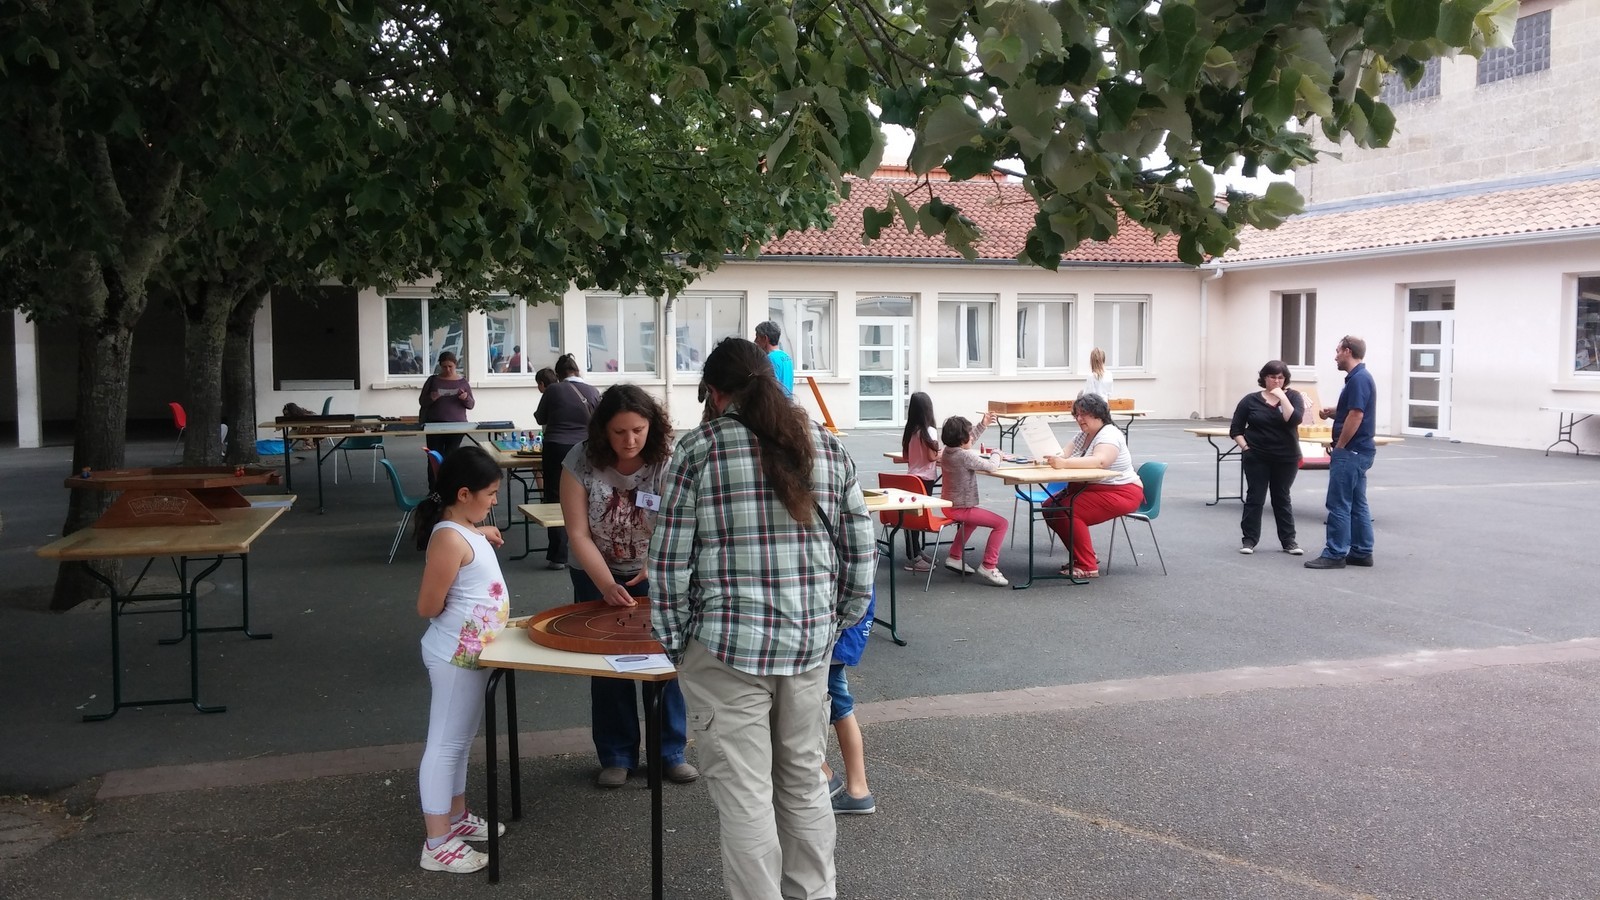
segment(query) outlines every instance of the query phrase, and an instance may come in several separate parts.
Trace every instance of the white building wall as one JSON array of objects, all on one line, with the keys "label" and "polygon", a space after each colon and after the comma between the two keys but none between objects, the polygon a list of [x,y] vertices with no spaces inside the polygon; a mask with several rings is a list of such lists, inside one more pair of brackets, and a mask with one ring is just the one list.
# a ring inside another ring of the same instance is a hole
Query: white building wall
[{"label": "white building wall", "polygon": [[[1557,416],[1539,407],[1600,408],[1600,377],[1572,373],[1575,277],[1600,274],[1600,241],[1594,240],[1541,243],[1229,271],[1220,283],[1225,301],[1218,305],[1209,404],[1225,414],[1253,387],[1260,364],[1279,355],[1274,307],[1280,291],[1316,290],[1318,297],[1317,366],[1293,370],[1295,384],[1315,384],[1325,405],[1335,403],[1344,377],[1333,364],[1333,349],[1344,334],[1361,336],[1368,342],[1367,364],[1378,383],[1380,404],[1377,426],[1380,433],[1401,434],[1406,363],[1404,321],[1408,285],[1455,284],[1455,365],[1450,429],[1435,438],[1542,450],[1555,439]],[[1600,445],[1600,421],[1580,424],[1579,444]]]},{"label": "white building wall", "polygon": [[[744,336],[767,317],[769,293],[778,292],[826,293],[834,296],[832,373],[814,375],[835,423],[842,428],[857,428],[858,339],[854,313],[857,299],[883,293],[916,297],[910,389],[931,392],[938,415],[972,415],[986,408],[989,400],[1067,399],[1081,388],[1094,338],[1095,295],[1149,295],[1151,308],[1144,369],[1114,370],[1117,392],[1161,418],[1186,418],[1199,408],[1199,274],[1183,268],[1081,268],[1054,273],[1034,268],[995,266],[732,262],[692,284],[691,291],[739,291],[745,295]],[[270,308],[258,315],[256,329],[257,396],[261,419],[270,420],[290,401],[318,411],[327,395],[334,396],[331,412],[414,416],[423,376],[388,375],[384,297],[428,295],[428,285],[383,294],[365,289],[359,296],[360,387],[355,391],[275,391]],[[1015,355],[1018,294],[1075,294],[1074,343],[1069,370],[1044,373],[1019,372]],[[937,305],[940,294],[995,295],[993,370],[959,373],[938,371],[939,342],[954,339],[938,333]],[[486,335],[483,315],[473,314],[467,328],[468,375],[475,389],[477,420],[509,419],[530,428],[539,396],[532,376],[488,375],[486,353],[478,352]],[[584,376],[599,387],[631,380],[668,399],[676,426],[699,421],[695,372],[672,372],[670,393],[665,365],[677,355],[658,309],[658,372],[653,378],[599,371]],[[583,359],[588,324],[583,292],[569,290],[562,301],[564,346]],[[802,376],[796,383],[796,400],[817,414],[817,406]]]}]

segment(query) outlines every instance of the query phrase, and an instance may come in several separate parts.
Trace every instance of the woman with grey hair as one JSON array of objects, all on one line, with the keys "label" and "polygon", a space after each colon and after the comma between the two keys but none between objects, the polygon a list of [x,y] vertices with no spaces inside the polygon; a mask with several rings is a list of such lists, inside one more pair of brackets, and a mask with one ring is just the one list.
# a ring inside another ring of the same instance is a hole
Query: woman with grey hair
[{"label": "woman with grey hair", "polygon": [[1075,578],[1098,578],[1099,572],[1089,527],[1134,512],[1143,501],[1144,494],[1123,433],[1112,423],[1106,399],[1094,394],[1084,394],[1073,403],[1073,415],[1081,431],[1064,454],[1043,457],[1039,464],[1057,468],[1099,468],[1112,470],[1116,476],[1101,482],[1071,484],[1045,502],[1045,521],[1071,550],[1071,563],[1060,572]]}]

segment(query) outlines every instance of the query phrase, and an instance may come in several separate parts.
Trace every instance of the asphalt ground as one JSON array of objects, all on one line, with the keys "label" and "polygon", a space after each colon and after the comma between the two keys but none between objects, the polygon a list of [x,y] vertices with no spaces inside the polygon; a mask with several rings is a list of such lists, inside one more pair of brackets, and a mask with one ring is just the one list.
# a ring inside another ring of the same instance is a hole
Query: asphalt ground
[{"label": "asphalt ground", "polygon": [[[994,588],[938,570],[928,593],[911,573],[899,572],[902,649],[878,634],[853,677],[880,813],[841,821],[841,897],[1599,897],[1594,680],[1600,671],[1593,557],[1600,483],[1597,459],[1416,439],[1381,450],[1370,477],[1377,532],[1376,568],[1313,573],[1266,541],[1254,556],[1238,555],[1238,500],[1212,506],[1213,450],[1178,422],[1139,422],[1132,431],[1134,457],[1170,463],[1156,534],[1170,575],[1162,576],[1147,531],[1134,525],[1137,568],[1120,542],[1111,572],[1085,586],[1046,580],[1023,592]],[[203,697],[230,710],[204,716],[183,705],[124,710],[107,723],[80,723],[110,692],[106,611],[46,612],[54,567],[32,557],[63,519],[68,448],[0,452],[0,675],[11,689],[0,695],[0,792],[57,799],[58,807],[12,802],[0,818],[0,896],[367,896],[491,889],[417,870],[414,764],[427,713],[413,602],[421,561],[414,551],[384,562],[398,516],[385,483],[368,483],[361,456],[316,514],[309,462],[295,468],[301,502],[258,542],[251,558],[252,620],[275,639],[251,642],[236,634],[202,636]],[[642,896],[648,872],[644,790],[602,796],[589,787],[586,690],[570,677],[519,678],[520,723],[534,733],[523,782],[534,802],[509,839],[505,889],[555,897]],[[718,896],[715,816],[701,786],[668,790],[668,896]],[[130,693],[183,693],[185,650],[154,645],[176,627],[170,615],[128,620],[123,636]],[[570,581],[535,557],[504,563],[517,614],[570,602]],[[1300,542],[1312,556],[1320,542],[1324,472],[1303,471],[1295,487]],[[870,485],[899,434],[859,430],[845,439]],[[221,624],[237,609],[237,566],[225,566],[202,606],[202,624]],[[422,483],[422,455],[403,445],[391,454],[409,483]],[[133,444],[129,464],[168,462],[170,444]],[[1022,533],[1000,565],[1016,581],[1027,565]],[[1004,512],[1009,489],[986,480],[984,503]],[[1471,666],[1436,670],[1425,663],[1465,653]],[[1081,687],[1091,699],[1070,704],[1057,695]],[[1103,569],[1109,526],[1096,528]],[[1259,673],[1301,673],[1279,684]]]}]

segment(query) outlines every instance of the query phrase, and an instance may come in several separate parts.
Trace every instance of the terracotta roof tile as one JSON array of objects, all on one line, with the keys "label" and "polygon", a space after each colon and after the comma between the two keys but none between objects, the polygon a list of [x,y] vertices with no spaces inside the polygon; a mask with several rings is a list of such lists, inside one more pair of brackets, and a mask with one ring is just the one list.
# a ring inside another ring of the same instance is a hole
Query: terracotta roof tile
[{"label": "terracotta roof tile", "polygon": [[[789,233],[763,247],[763,256],[892,258],[899,259],[961,259],[960,254],[946,245],[942,237],[927,237],[919,231],[910,235],[898,221],[870,244],[862,244],[863,209],[869,206],[884,208],[891,188],[905,193],[913,191],[913,181],[881,178],[852,181],[851,196],[834,207],[835,223],[831,229]],[[958,207],[979,226],[983,238],[974,245],[980,260],[1013,260],[1022,249],[1038,207],[1020,183],[983,180],[959,182],[935,181],[929,186],[942,200]],[[1107,242],[1085,242],[1064,257],[1064,261],[1135,264],[1178,264],[1176,236],[1169,235],[1157,241],[1147,230],[1122,217],[1117,235]],[[912,202],[925,202],[926,194],[920,192]]]},{"label": "terracotta roof tile", "polygon": [[1419,247],[1503,236],[1549,233],[1600,226],[1600,178],[1515,188],[1379,205],[1363,204],[1354,209],[1344,204],[1326,211],[1311,211],[1290,219],[1271,231],[1246,230],[1240,233],[1240,248],[1223,256],[1222,266],[1238,263],[1334,255],[1387,248]]}]

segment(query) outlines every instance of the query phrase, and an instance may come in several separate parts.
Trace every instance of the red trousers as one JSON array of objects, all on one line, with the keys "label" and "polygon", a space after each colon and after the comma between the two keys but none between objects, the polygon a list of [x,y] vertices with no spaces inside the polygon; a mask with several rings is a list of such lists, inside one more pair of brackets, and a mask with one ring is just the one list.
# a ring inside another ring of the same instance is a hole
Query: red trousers
[{"label": "red trousers", "polygon": [[[1097,559],[1088,527],[1134,512],[1145,498],[1139,483],[1112,485],[1081,483],[1071,485],[1044,503],[1046,523],[1071,550],[1072,565],[1078,569],[1097,570]],[[1067,510],[1069,505],[1072,512],[1069,532]]]}]

